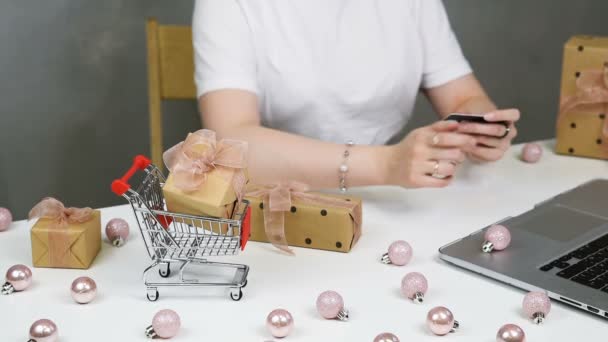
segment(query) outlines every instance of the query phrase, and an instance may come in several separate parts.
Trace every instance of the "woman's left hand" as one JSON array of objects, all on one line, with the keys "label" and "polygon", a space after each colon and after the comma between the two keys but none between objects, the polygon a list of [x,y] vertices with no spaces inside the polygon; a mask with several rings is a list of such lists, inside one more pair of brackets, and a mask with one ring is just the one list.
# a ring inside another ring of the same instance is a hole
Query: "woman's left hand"
[{"label": "woman's left hand", "polygon": [[[520,112],[516,109],[508,109],[504,110],[497,110],[484,115],[485,121],[498,122],[495,124],[483,124],[467,122],[461,123],[458,132],[474,135],[478,145],[472,149],[469,153],[470,158],[477,161],[496,161],[502,158],[511,145],[511,141],[517,136],[517,130],[514,123],[520,119]],[[497,123],[503,121],[510,122],[508,130],[502,123]]]}]

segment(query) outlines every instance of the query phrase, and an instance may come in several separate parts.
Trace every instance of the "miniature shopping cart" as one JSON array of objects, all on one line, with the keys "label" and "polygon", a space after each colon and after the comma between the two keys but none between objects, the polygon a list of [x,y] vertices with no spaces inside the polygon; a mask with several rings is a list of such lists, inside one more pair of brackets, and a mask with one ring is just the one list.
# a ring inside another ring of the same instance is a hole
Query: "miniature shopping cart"
[{"label": "miniature shopping cart", "polygon": [[[242,299],[242,288],[247,286],[248,265],[214,262],[208,261],[206,257],[234,255],[244,248],[249,236],[249,221],[250,213],[247,201],[243,200],[236,205],[231,219],[224,219],[175,213],[167,211],[162,190],[165,180],[160,170],[145,157],[140,155],[135,158],[132,166],[123,177],[114,181],[111,188],[114,193],[127,199],[132,206],[148,253],[153,263],[144,270],[143,276],[148,300],[155,301],[159,298],[158,287],[225,287],[230,289],[230,297],[236,301]],[[184,270],[192,266],[226,268],[235,272],[232,281],[210,283],[184,277]],[[135,191],[127,182],[139,169],[145,172],[143,179]],[[148,281],[148,273],[155,268],[165,281]],[[171,266],[179,267],[179,277],[171,277]]]}]

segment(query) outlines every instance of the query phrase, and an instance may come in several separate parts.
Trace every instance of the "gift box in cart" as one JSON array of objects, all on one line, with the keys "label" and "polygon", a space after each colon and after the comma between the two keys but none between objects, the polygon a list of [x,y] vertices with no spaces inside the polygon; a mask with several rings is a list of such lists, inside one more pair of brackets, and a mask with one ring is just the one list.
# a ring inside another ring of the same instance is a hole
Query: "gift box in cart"
[{"label": "gift box in cart", "polygon": [[[246,286],[249,269],[248,265],[216,262],[208,261],[208,257],[235,255],[246,246],[250,233],[249,223],[250,219],[249,201],[244,200],[235,205],[232,217],[228,219],[189,215],[167,211],[162,189],[166,180],[160,170],[142,155],[135,157],[133,164],[123,177],[114,181],[111,188],[114,193],[127,199],[131,204],[152,264],[144,270],[143,277],[147,292],[147,298],[151,301],[156,301],[159,297],[158,287],[224,287],[230,289],[230,297],[236,301],[242,299],[242,289]],[[184,271],[190,267],[207,267],[224,268],[234,270],[232,281],[214,282],[204,282],[198,279],[184,277]],[[142,170],[145,174],[140,184],[134,189],[127,183],[138,170]],[[148,281],[148,272],[157,269],[164,281]],[[179,266],[179,277],[171,277],[172,265]]]}]

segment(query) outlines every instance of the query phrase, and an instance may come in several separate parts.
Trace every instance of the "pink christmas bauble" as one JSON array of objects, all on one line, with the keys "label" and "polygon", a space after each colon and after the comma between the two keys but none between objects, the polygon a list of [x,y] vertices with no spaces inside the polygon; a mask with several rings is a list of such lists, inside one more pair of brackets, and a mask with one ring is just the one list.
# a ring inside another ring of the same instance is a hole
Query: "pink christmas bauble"
[{"label": "pink christmas bauble", "polygon": [[380,334],[374,338],[373,342],[400,342],[399,338],[395,335],[391,333],[384,333]]},{"label": "pink christmas bauble", "polygon": [[178,332],[181,325],[181,321],[179,315],[175,311],[168,309],[164,309],[155,314],[153,318],[152,325],[154,331],[157,336],[166,339],[174,337]]},{"label": "pink christmas bauble", "polygon": [[106,235],[109,240],[113,245],[117,247],[121,247],[126,241],[128,237],[129,233],[129,224],[123,219],[119,218],[115,218],[110,220],[107,224],[105,229]]},{"label": "pink christmas bauble", "polygon": [[71,289],[71,296],[77,303],[81,304],[85,304],[89,303],[95,299],[97,292],[97,286],[95,282],[92,278],[88,277],[79,277],[72,282]]},{"label": "pink christmas bauble", "polygon": [[535,315],[542,314],[540,321],[550,312],[551,308],[551,302],[549,297],[545,293],[533,291],[526,294],[523,300],[522,306],[527,317],[530,318],[535,318]]},{"label": "pink christmas bauble", "polygon": [[27,266],[20,264],[11,267],[7,270],[6,275],[6,282],[10,283],[15,291],[22,291],[27,289],[31,285],[32,281],[32,272]]},{"label": "pink christmas bauble", "polygon": [[334,291],[326,291],[321,293],[317,299],[316,304],[317,309],[320,315],[326,319],[335,319],[344,308],[344,303],[343,299],[341,295]]},{"label": "pink christmas bauble", "polygon": [[434,334],[442,336],[447,334],[453,331],[455,325],[455,321],[454,317],[452,313],[449,309],[439,306],[441,307],[436,307],[430,310],[427,315],[427,326]]},{"label": "pink christmas bauble", "polygon": [[293,331],[294,321],[292,315],[286,310],[282,309],[276,309],[271,312],[267,317],[266,321],[266,325],[273,337],[282,338],[287,336]]},{"label": "pink christmas bauble", "polygon": [[502,326],[497,333],[496,338],[496,342],[526,342],[526,337],[524,331],[518,326],[514,324],[507,324]]},{"label": "pink christmas bauble", "polygon": [[503,250],[508,247],[511,241],[511,235],[509,230],[505,226],[501,225],[494,225],[487,229],[484,236],[486,241],[492,243],[493,249],[498,251]]},{"label": "pink christmas bauble", "polygon": [[413,272],[406,274],[402,280],[401,287],[401,291],[403,295],[410,299],[414,299],[417,294],[425,295],[428,289],[428,282],[426,278],[421,273],[417,272]]},{"label": "pink christmas bauble", "polygon": [[30,328],[29,335],[31,339],[37,342],[54,342],[58,341],[59,336],[57,327],[53,321],[46,319],[42,319],[33,323]]},{"label": "pink christmas bauble", "polygon": [[12,222],[12,215],[10,211],[8,209],[0,207],[0,232],[5,231],[8,229]]},{"label": "pink christmas bauble", "polygon": [[539,144],[535,143],[529,143],[525,144],[522,150],[522,160],[528,163],[535,163],[539,161],[542,156],[543,149],[542,148]]},{"label": "pink christmas bauble", "polygon": [[399,266],[403,266],[409,263],[412,257],[413,252],[412,248],[408,242],[400,240],[394,242],[389,246],[388,253],[389,258],[392,263]]}]

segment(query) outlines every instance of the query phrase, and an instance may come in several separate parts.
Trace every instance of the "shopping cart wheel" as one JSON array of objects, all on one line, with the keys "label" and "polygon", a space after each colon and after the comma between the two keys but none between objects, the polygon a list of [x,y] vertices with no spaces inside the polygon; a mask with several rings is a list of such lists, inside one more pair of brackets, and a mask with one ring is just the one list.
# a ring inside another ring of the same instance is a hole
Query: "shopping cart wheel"
[{"label": "shopping cart wheel", "polygon": [[159,275],[164,278],[168,278],[170,276],[171,272],[170,263],[161,263],[159,266]]},{"label": "shopping cart wheel", "polygon": [[155,288],[148,288],[147,291],[147,298],[148,300],[153,302],[158,300],[159,296],[159,293],[157,289]]},{"label": "shopping cart wheel", "polygon": [[230,295],[231,299],[235,301],[239,301],[242,298],[243,294],[241,289],[239,288],[235,289],[232,289]]},{"label": "shopping cart wheel", "polygon": [[241,287],[241,288],[245,288],[247,286],[248,282],[246,279],[245,281]]}]

